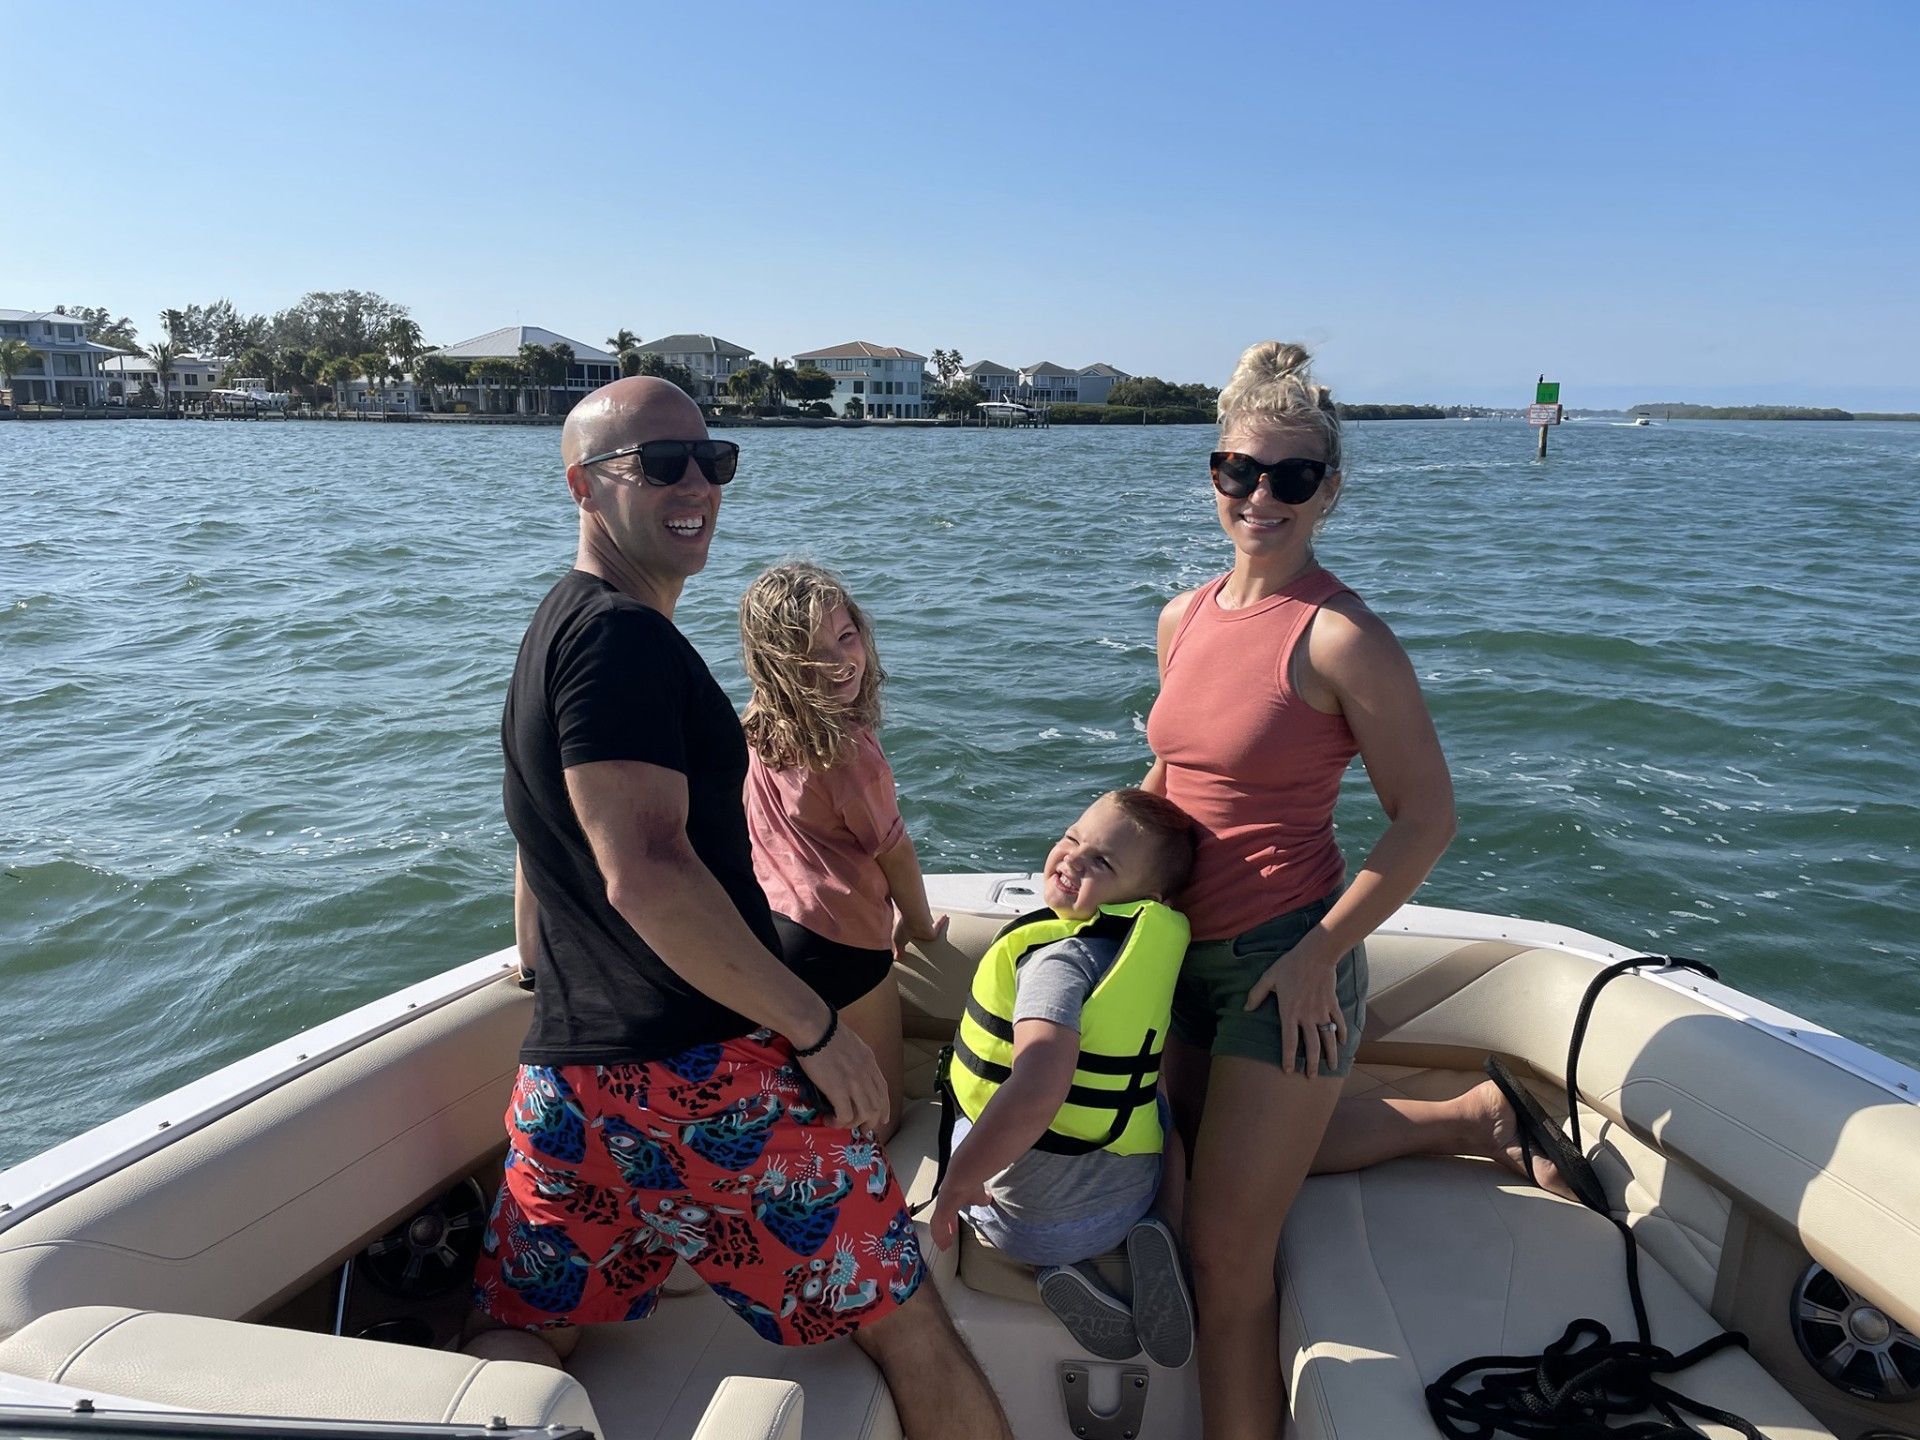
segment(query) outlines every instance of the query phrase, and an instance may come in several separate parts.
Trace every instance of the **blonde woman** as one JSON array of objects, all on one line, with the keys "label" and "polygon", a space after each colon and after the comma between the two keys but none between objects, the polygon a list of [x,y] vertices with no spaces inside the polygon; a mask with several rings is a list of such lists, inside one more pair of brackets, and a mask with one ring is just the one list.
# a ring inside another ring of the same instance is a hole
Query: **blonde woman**
[{"label": "blonde woman", "polygon": [[750,753],[744,796],[755,874],[767,896],[787,964],[823,994],[873,1052],[888,1082],[890,1105],[882,1141],[896,1131],[903,1102],[904,1066],[900,1001],[890,967],[908,941],[932,941],[944,933],[946,921],[931,914],[917,855],[899,811],[893,776],[876,736],[884,679],[868,618],[834,574],[809,562],[787,562],[764,571],[741,598],[740,621],[744,666],[754,691],[743,722]]},{"label": "blonde woman", "polygon": [[[1343,482],[1340,424],[1327,389],[1313,383],[1302,348],[1269,341],[1247,349],[1220,400],[1220,447],[1210,458],[1217,520],[1234,547],[1231,570],[1166,605],[1157,633],[1161,686],[1146,732],[1156,760],[1143,783],[1192,815],[1201,833],[1193,880],[1177,901],[1194,932],[1180,978],[1163,1072],[1192,1160],[1183,1221],[1194,1270],[1202,1409],[1208,1440],[1271,1439],[1283,1429],[1284,1389],[1277,1356],[1277,1300],[1271,1258],[1288,1210],[1314,1162],[1359,1041],[1368,986],[1362,940],[1415,892],[1450,841],[1456,824],[1449,771],[1413,669],[1389,627],[1316,559],[1314,537],[1339,500]],[[1341,776],[1358,754],[1391,823],[1351,877],[1332,830]]]}]

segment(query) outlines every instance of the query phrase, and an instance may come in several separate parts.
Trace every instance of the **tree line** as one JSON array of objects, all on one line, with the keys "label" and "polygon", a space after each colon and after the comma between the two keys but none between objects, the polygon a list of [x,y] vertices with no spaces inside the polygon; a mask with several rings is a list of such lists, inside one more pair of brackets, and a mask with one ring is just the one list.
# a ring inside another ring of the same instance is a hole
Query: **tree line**
[{"label": "tree line", "polygon": [[[132,320],[100,306],[59,306],[56,310],[81,322],[89,340],[150,360],[161,386],[157,397],[144,381],[138,402],[172,406],[177,362],[186,355],[228,357],[222,383],[244,378],[318,407],[324,386],[337,410],[354,380],[364,379],[374,391],[408,374],[414,378],[424,408],[438,410],[452,389],[476,385],[491,406],[512,396],[517,406],[549,413],[576,357],[570,345],[522,345],[517,356],[461,361],[427,346],[407,307],[371,291],[310,291],[293,305],[270,315],[244,313],[226,298],[164,310],[159,317],[163,338],[144,345]],[[725,378],[723,395],[740,408],[777,413],[796,406],[803,413],[828,414],[836,379],[818,367],[752,360]],[[957,349],[935,348],[921,401],[927,414],[969,416],[987,394],[965,374],[965,361]],[[1155,411],[1214,410],[1219,390],[1203,384],[1176,384],[1146,375],[1115,382],[1108,404]],[[642,348],[639,335],[623,327],[605,341],[623,376],[651,375],[668,380],[699,400],[705,387],[690,371]],[[856,395],[844,408],[856,416],[864,407]]]},{"label": "tree line", "polygon": [[1684,419],[1808,420],[1823,421],[1851,421],[1857,417],[1844,409],[1788,406],[1756,406],[1718,407],[1678,402],[1636,405],[1630,408],[1633,415],[1658,412],[1667,418]]}]

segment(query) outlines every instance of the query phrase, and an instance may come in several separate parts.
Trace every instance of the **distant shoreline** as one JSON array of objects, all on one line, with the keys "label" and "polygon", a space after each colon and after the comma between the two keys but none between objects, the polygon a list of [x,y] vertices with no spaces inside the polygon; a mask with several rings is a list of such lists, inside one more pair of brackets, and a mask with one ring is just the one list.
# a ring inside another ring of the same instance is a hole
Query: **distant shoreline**
[{"label": "distant shoreline", "polygon": [[[0,420],[43,421],[294,421],[324,423],[421,424],[443,426],[560,426],[565,415],[404,412],[286,413],[275,411],[206,415],[198,412],[163,415],[151,409],[116,407],[83,408],[29,405],[22,407],[0,407]],[[1638,417],[1688,421],[1920,422],[1920,412],[1853,412],[1830,408],[1762,406],[1716,407],[1675,403],[1616,409],[1565,408],[1567,419],[1614,419]],[[1008,428],[946,418],[884,419],[799,416],[746,416],[722,415],[708,417],[714,428],[871,429],[891,430]],[[1361,403],[1339,404],[1341,419],[1352,422],[1481,420],[1514,422],[1526,418],[1522,408]],[[1165,410],[1079,405],[1056,410],[1045,426],[1187,425],[1209,426],[1216,422],[1192,407]]]}]

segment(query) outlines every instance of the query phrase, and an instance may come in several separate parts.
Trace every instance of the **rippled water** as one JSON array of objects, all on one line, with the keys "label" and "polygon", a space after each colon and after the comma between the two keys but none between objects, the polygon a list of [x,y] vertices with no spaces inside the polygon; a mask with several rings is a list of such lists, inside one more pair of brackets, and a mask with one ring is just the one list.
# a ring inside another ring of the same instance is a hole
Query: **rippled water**
[{"label": "rippled water", "polygon": [[[510,941],[510,843],[499,810],[498,713],[518,638],[540,594],[570,560],[573,530],[551,429],[126,422],[0,425],[0,981],[7,994],[0,1163],[14,1160],[303,1026]],[[1920,425],[1568,424],[1541,465],[1520,425],[1451,422],[1354,426],[1350,483],[1321,555],[1397,628],[1424,681],[1457,778],[1461,832],[1421,899],[1522,915],[1713,960],[1730,982],[1920,1064],[1920,988],[1911,918],[1920,883],[1920,651],[1912,593],[1920,576]],[[931,869],[1028,868],[1087,795],[1143,771],[1154,618],[1164,598],[1226,566],[1204,476],[1204,429],[1061,428],[1043,432],[733,432],[746,446],[709,568],[689,589],[679,619],[741,701],[731,606],[760,565],[793,551],[839,566],[870,610],[892,679],[887,740],[911,828]],[[1340,813],[1348,855],[1363,853],[1381,818],[1357,766]]]}]

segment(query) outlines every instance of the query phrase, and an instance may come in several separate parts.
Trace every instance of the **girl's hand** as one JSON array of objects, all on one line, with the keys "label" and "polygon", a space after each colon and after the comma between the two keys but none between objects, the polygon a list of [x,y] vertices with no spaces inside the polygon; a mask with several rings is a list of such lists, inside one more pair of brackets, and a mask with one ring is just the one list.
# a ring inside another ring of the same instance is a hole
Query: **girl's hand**
[{"label": "girl's hand", "polygon": [[928,1222],[932,1238],[937,1248],[944,1251],[952,1246],[957,1237],[960,1210],[986,1204],[988,1197],[984,1183],[970,1186],[956,1185],[949,1180],[941,1188]]},{"label": "girl's hand", "polygon": [[894,929],[892,944],[893,959],[897,962],[903,959],[909,941],[924,944],[935,942],[945,937],[949,922],[948,915],[941,915],[934,919],[931,925],[923,928],[911,925],[903,913],[898,915]]},{"label": "girl's hand", "polygon": [[1317,1078],[1322,1060],[1330,1068],[1336,1066],[1347,1035],[1347,1020],[1338,1002],[1335,979],[1338,957],[1328,957],[1314,932],[1276,960],[1250,989],[1244,1009],[1250,1012],[1270,1001],[1278,1005],[1284,1070],[1292,1072],[1295,1057],[1304,1048],[1307,1078]]}]

